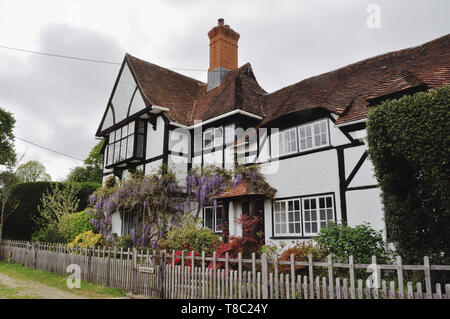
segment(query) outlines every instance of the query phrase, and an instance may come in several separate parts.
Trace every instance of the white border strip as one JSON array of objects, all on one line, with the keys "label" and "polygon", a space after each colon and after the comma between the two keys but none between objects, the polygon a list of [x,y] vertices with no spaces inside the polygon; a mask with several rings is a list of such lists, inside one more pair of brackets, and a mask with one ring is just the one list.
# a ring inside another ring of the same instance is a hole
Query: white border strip
[{"label": "white border strip", "polygon": [[254,114],[243,110],[237,109],[232,111],[231,111],[218,116],[195,124],[190,126],[186,126],[175,122],[170,122],[170,124],[184,129],[191,129],[199,127],[221,119],[230,116],[237,114],[241,114],[250,117],[260,120],[264,119],[262,117]]},{"label": "white border strip", "polygon": [[341,124],[335,125],[337,127],[341,127],[354,124],[362,123],[367,121],[367,119],[360,119],[362,120],[357,120]]}]

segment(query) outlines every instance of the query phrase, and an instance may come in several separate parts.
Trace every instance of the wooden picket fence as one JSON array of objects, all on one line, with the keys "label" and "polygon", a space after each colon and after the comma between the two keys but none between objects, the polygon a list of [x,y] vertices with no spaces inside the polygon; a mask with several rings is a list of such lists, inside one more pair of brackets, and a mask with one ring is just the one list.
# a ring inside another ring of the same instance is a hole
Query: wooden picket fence
[{"label": "wooden picket fence", "polygon": [[[66,275],[67,267],[74,264],[80,267],[82,280],[96,283],[155,298],[182,299],[188,298],[195,299],[340,299],[450,299],[450,284],[432,283],[431,271],[450,271],[450,265],[430,265],[428,257],[424,257],[424,265],[403,265],[399,256],[394,264],[378,264],[374,256],[371,265],[355,263],[351,255],[348,263],[335,263],[330,255],[324,263],[315,261],[310,255],[307,261],[296,261],[293,254],[289,261],[279,261],[276,256],[272,258],[263,253],[258,260],[254,252],[251,259],[242,258],[240,253],[237,258],[230,258],[227,253],[224,258],[217,258],[215,253],[207,257],[204,252],[199,257],[182,251],[180,256],[162,251],[151,254],[149,250],[123,249],[99,247],[91,248],[70,247],[63,245],[14,241],[3,241],[0,247],[0,259],[16,262],[25,266]],[[389,273],[390,281],[361,279],[361,273],[365,273],[369,267],[381,276],[382,272]],[[423,280],[404,284],[405,272],[423,273]],[[295,271],[302,267],[302,275]],[[373,282],[379,282],[374,287]]]}]

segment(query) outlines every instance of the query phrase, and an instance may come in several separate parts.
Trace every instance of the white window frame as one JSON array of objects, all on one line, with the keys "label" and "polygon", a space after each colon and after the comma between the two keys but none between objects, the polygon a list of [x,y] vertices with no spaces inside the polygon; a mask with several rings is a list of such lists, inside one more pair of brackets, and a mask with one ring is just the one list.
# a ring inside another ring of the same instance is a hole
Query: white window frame
[{"label": "white window frame", "polygon": [[[203,209],[203,226],[209,229],[210,229],[216,233],[222,233],[223,225],[224,225],[224,221],[222,219],[222,229],[218,230],[217,229],[217,214],[222,212],[221,211],[223,206],[220,203],[217,207],[216,211],[213,206],[205,206]],[[206,209],[211,209],[211,210],[213,214],[213,226],[212,224],[213,229],[212,229],[207,226],[206,225]]]},{"label": "white window frame", "polygon": [[[301,125],[297,127],[298,139],[298,148],[299,152],[303,152],[319,148],[326,147],[330,145],[329,123],[328,119],[322,119],[320,120],[311,122]],[[301,145],[302,139],[301,130],[304,129],[306,130],[309,127],[311,131],[311,142],[312,146],[310,147],[306,147],[302,149]],[[318,134],[321,138],[323,135],[324,133],[326,138],[326,143],[324,144],[316,144],[316,136],[318,136]],[[325,123],[325,132],[322,132],[320,127],[321,123]],[[319,132],[316,131],[315,126],[315,125],[319,125]]]},{"label": "white window frame", "polygon": [[[273,228],[275,237],[280,236],[295,236],[302,237],[302,232],[301,205],[300,198],[291,198],[293,199],[280,200],[274,201],[273,221],[274,223]],[[289,225],[292,223],[293,229],[291,233]],[[298,233],[296,230],[296,223],[299,227]],[[290,202],[292,203],[292,208],[288,207]],[[279,226],[279,231],[277,231],[277,226]],[[293,217],[291,221],[291,216]],[[279,206],[279,209],[276,207]],[[284,228],[284,231],[281,230]]]},{"label": "white window frame", "polygon": [[[210,128],[206,129],[203,133],[203,139],[202,141],[203,149],[210,149],[216,147],[222,146],[223,144],[224,134],[224,130],[222,126],[215,128]],[[211,142],[209,146],[206,146],[206,137],[205,139],[206,134],[211,134]],[[219,131],[221,131],[220,135],[220,139],[216,139],[216,136],[219,136]]]},{"label": "white window frame", "polygon": [[[335,221],[335,213],[334,200],[333,195],[329,194],[325,195],[306,197],[302,197],[302,212],[303,228],[304,236],[317,236],[323,226],[320,224],[324,223],[325,226],[328,221]],[[311,204],[308,210],[306,207],[305,202],[315,200],[315,209],[311,209]],[[315,232],[312,231],[312,226],[313,222],[317,224],[317,231]],[[309,233],[307,230],[306,226],[307,223],[311,224]],[[320,207],[320,200],[323,199],[324,203],[324,207]],[[331,204],[329,207],[327,203],[327,198],[329,198]],[[316,217],[315,220],[312,220],[312,213],[314,213]],[[330,212],[332,219],[327,219]],[[321,213],[324,212],[325,216],[323,219]],[[309,214],[309,218],[307,218],[308,212]]]},{"label": "white window frame", "polygon": [[[278,136],[279,156],[283,156],[296,153],[298,152],[298,138],[297,134],[296,127],[293,127],[288,129],[280,131],[278,134]],[[287,151],[285,150],[290,147],[289,143],[292,143],[292,140],[287,141],[286,137],[291,137],[291,132],[294,132],[295,140],[294,147],[295,149]]]}]

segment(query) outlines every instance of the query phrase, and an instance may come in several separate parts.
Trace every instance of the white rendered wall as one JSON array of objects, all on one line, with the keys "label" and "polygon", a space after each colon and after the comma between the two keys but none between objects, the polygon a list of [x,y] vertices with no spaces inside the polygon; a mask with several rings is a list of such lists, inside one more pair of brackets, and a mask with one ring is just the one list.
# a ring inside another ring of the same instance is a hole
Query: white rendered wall
[{"label": "white rendered wall", "polygon": [[380,195],[381,192],[379,188],[374,188],[365,190],[349,191],[346,193],[347,205],[347,210],[348,224],[351,226],[355,226],[367,221],[376,230],[385,230],[385,226],[384,217]]},{"label": "white rendered wall", "polygon": [[163,154],[164,134],[165,123],[161,116],[158,116],[156,120],[156,130],[153,130],[153,124],[148,123],[147,133],[146,150],[146,159],[150,159],[159,156]]},{"label": "white rendered wall", "polygon": [[112,228],[111,232],[114,233],[115,233],[119,236],[121,236],[121,220],[120,213],[117,212],[112,215],[111,225],[112,223]]}]

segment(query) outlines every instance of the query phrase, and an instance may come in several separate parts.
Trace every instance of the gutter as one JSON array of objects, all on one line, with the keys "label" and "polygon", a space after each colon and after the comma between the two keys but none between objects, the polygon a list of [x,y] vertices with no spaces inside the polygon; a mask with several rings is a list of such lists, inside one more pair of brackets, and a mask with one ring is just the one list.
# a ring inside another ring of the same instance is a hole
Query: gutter
[{"label": "gutter", "polygon": [[335,125],[337,127],[341,127],[355,124],[367,122],[367,119],[360,119],[362,120],[357,120],[341,124]]},{"label": "gutter", "polygon": [[237,114],[240,114],[249,117],[254,118],[258,120],[262,120],[264,118],[263,117],[243,110],[237,109],[232,111],[231,111],[205,121],[199,122],[195,124],[190,126],[186,126],[175,122],[170,122],[171,125],[181,128],[186,129],[193,129],[210,123],[221,119],[227,117]]}]

